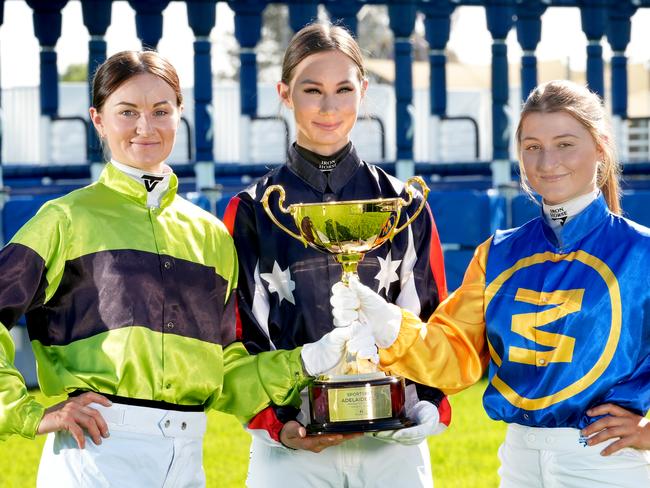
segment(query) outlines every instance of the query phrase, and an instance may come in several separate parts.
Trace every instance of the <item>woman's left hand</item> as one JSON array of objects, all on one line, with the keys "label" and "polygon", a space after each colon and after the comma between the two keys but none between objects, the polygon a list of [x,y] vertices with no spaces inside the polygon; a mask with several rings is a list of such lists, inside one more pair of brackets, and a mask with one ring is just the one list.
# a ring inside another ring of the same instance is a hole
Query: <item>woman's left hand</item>
[{"label": "woman's left hand", "polygon": [[614,404],[603,404],[588,410],[586,414],[592,417],[607,415],[582,430],[583,435],[589,437],[587,444],[592,446],[617,437],[615,442],[611,443],[600,453],[605,456],[612,454],[626,447],[641,449],[650,449],[650,420]]}]

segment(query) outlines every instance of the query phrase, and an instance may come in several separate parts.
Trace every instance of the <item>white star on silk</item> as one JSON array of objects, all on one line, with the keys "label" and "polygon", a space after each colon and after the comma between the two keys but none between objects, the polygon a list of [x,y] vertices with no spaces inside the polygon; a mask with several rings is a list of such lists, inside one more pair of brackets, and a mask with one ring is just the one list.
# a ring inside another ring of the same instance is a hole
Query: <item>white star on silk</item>
[{"label": "white star on silk", "polygon": [[380,266],[380,270],[374,278],[379,281],[379,287],[377,291],[379,294],[383,288],[387,293],[391,283],[399,280],[399,276],[396,272],[402,261],[403,260],[392,260],[391,252],[389,251],[385,259],[377,257]]},{"label": "white star on silk", "polygon": [[260,273],[260,277],[268,283],[269,292],[273,293],[273,292],[277,293],[281,304],[284,299],[295,305],[295,300],[292,292],[295,288],[295,283],[291,278],[289,266],[283,271],[275,260],[272,273]]}]

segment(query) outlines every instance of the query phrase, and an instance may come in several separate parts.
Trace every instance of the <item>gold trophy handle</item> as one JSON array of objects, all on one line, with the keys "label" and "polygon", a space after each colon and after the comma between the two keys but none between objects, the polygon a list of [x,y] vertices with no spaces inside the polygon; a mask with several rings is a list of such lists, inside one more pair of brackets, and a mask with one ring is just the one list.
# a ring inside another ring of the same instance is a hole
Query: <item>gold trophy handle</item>
[{"label": "gold trophy handle", "polygon": [[422,202],[416,211],[402,226],[395,229],[393,235],[393,236],[404,230],[406,228],[414,221],[426,205],[429,188],[420,176],[413,176],[406,181],[405,187],[407,191],[408,197],[407,201],[402,200],[401,207],[407,207],[412,204],[413,198],[412,188],[414,183],[418,184],[422,190],[423,198]]},{"label": "gold trophy handle", "polygon": [[283,206],[286,195],[284,189],[281,185],[272,185],[267,188],[261,200],[263,206],[265,211],[271,220],[279,227],[288,234],[301,242],[307,247],[307,241],[300,235],[290,230],[281,223],[280,223],[271,210],[268,201],[269,197],[273,192],[278,191],[280,195],[279,198],[278,205],[281,212],[287,214],[291,214],[291,212]]}]

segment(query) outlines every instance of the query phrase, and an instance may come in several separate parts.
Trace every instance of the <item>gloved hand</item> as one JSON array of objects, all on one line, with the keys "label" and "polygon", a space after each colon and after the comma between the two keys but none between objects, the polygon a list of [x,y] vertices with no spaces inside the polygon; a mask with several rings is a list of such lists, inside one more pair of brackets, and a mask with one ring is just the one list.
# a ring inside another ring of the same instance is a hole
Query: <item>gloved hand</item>
[{"label": "gloved hand", "polygon": [[337,366],[347,352],[354,354],[359,358],[368,359],[376,363],[379,361],[375,340],[371,333],[371,329],[356,321],[347,326],[337,327],[314,343],[305,344],[301,352],[303,364],[308,375],[315,376],[325,373]]},{"label": "gloved hand", "polygon": [[370,326],[377,345],[381,348],[388,348],[394,343],[399,333],[402,317],[401,309],[396,305],[388,303],[380,296],[369,288],[359,282],[357,278],[353,277],[347,286],[340,282],[336,283],[332,288],[332,295],[330,302],[333,308],[334,324],[338,327],[347,325],[357,320]]},{"label": "gloved hand", "polygon": [[429,436],[441,433],[447,427],[439,422],[439,414],[438,409],[434,404],[427,401],[419,401],[409,410],[407,410],[407,415],[416,425],[398,430],[384,431],[373,433],[372,435],[381,440],[409,445],[419,444]]},{"label": "gloved hand", "polygon": [[372,334],[371,328],[366,325],[356,321],[349,326],[352,328],[352,335],[346,344],[347,352],[357,359],[365,359],[369,360],[375,364],[379,364],[379,359],[378,350],[376,344],[376,340]]}]

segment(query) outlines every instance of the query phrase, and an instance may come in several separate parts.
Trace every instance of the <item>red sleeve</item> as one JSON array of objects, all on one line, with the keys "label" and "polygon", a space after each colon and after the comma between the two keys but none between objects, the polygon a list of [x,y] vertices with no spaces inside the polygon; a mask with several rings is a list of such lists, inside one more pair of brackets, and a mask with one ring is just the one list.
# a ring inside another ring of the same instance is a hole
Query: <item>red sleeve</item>
[{"label": "red sleeve", "polygon": [[267,432],[271,439],[280,442],[280,433],[284,424],[277,418],[275,411],[272,407],[267,407],[256,415],[249,423],[247,427],[252,430],[262,430]]},{"label": "red sleeve", "polygon": [[440,402],[438,406],[439,418],[440,423],[445,424],[443,425],[449,426],[451,422],[452,414],[452,409],[447,397],[445,396]]},{"label": "red sleeve", "polygon": [[[239,197],[235,195],[229,202],[224,213],[223,222],[228,230],[230,235],[234,237],[234,227],[237,211],[240,201]],[[242,339],[242,326],[241,317],[239,311],[239,296],[236,294],[234,303],[235,311],[236,327],[235,334],[236,340],[241,341]]]},{"label": "red sleeve", "polygon": [[235,219],[240,200],[238,196],[234,196],[229,202],[224,213],[223,222],[226,226],[232,237],[234,234],[234,227]]},{"label": "red sleeve", "polygon": [[447,296],[446,280],[444,266],[444,261],[442,248],[436,225],[432,213],[428,204],[425,206],[431,222],[430,247],[430,251],[429,261],[431,268],[438,290],[439,301],[442,302]]}]

